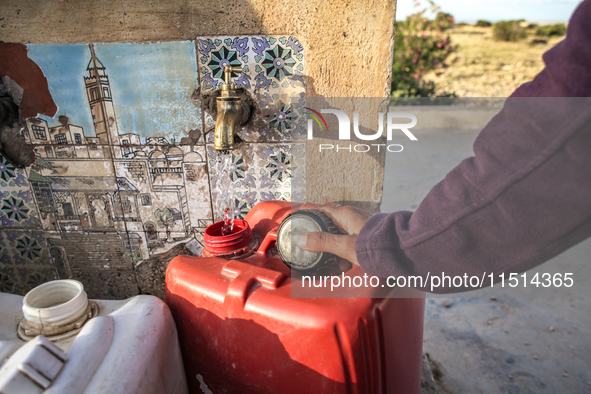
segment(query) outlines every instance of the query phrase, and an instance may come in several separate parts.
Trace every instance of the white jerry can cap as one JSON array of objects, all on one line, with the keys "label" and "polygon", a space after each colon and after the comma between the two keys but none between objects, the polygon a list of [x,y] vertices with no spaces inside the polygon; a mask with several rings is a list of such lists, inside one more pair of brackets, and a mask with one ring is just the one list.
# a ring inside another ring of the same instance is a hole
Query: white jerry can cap
[{"label": "white jerry can cap", "polygon": [[41,334],[23,346],[12,355],[0,369],[0,394],[34,394],[41,393],[47,389],[56,378],[62,369],[67,358],[65,353]]},{"label": "white jerry can cap", "polygon": [[48,282],[34,288],[25,295],[22,309],[24,317],[18,328],[18,334],[21,339],[28,341],[39,335],[43,335],[53,341],[69,337],[78,333],[87,320],[96,315],[98,311],[97,305],[88,299],[82,283],[75,280],[56,280]]}]

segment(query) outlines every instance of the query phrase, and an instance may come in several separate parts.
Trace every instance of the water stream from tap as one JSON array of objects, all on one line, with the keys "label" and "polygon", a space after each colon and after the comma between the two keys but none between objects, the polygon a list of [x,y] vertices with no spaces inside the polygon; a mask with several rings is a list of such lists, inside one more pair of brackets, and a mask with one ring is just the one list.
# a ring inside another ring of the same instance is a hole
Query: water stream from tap
[{"label": "water stream from tap", "polygon": [[231,151],[218,151],[216,161],[216,171],[218,175],[215,189],[216,193],[216,209],[218,216],[222,218],[224,223],[221,229],[222,235],[228,235],[233,231],[234,221],[233,197],[234,191],[233,182],[231,178],[232,166],[233,164]]}]

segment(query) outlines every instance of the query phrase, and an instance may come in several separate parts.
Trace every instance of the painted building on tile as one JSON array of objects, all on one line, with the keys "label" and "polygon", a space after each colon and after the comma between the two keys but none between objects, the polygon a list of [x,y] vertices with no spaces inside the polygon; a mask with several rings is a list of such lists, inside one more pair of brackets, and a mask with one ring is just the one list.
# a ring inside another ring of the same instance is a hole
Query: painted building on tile
[{"label": "painted building on tile", "polygon": [[[94,237],[98,245],[103,237],[109,243],[119,236],[115,243],[124,245],[109,264],[125,265],[127,260],[137,262],[149,258],[151,251],[161,251],[166,242],[187,241],[211,222],[211,211],[208,206],[209,196],[204,150],[194,146],[171,145],[165,138],[149,139],[143,145],[139,135],[130,133],[120,135],[109,80],[105,67],[95,55],[91,44],[91,57],[87,69],[89,76],[84,78],[90,111],[93,119],[95,136],[85,137],[82,127],[67,123],[50,128],[43,119],[29,118],[24,133],[28,143],[45,145],[36,149],[38,157],[36,164],[29,172],[29,177],[42,220],[50,228],[60,234],[69,233],[67,237],[61,237],[66,256],[76,255],[82,239],[87,231],[100,231],[113,234]],[[78,262],[86,267],[103,267],[103,256],[86,256],[86,262]],[[83,174],[72,175],[71,169],[81,167],[81,162],[92,163]],[[189,194],[194,207],[196,198],[206,204],[196,204],[201,208],[190,213]],[[65,271],[72,272],[69,261],[64,258]],[[117,176],[101,176],[102,171],[113,171]]]}]

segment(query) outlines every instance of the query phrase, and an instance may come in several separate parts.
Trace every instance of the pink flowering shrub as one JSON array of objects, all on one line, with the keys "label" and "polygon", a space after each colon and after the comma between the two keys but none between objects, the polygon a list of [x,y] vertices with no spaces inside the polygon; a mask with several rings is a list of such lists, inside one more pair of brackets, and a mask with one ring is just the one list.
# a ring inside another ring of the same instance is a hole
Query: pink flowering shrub
[{"label": "pink flowering shrub", "polygon": [[[439,11],[439,7],[431,0],[426,0],[428,5],[417,12],[407,17],[404,21],[396,23],[393,67],[392,74],[392,97],[418,97],[435,96],[435,86],[433,82],[427,82],[422,79],[427,73],[448,67],[447,59],[457,48],[451,44],[450,36],[446,31],[454,26],[454,17],[450,14]],[[429,20],[425,14],[429,11],[433,13],[437,12],[434,20]],[[415,0],[415,7],[421,7],[420,0]]]}]

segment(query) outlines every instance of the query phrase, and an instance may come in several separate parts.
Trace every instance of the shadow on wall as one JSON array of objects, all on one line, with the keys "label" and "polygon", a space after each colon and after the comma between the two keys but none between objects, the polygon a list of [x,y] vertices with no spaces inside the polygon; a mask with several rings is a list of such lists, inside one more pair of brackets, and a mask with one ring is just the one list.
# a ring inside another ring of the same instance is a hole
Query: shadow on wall
[{"label": "shadow on wall", "polygon": [[138,285],[142,294],[148,294],[156,296],[163,300],[165,299],[165,290],[164,292],[166,270],[170,261],[179,255],[196,256],[186,247],[184,243],[182,243],[175,246],[168,251],[164,253],[154,255],[149,258],[136,267],[136,273],[138,280]]},{"label": "shadow on wall", "polygon": [[[381,190],[377,192],[377,187],[382,181],[386,152],[386,146],[392,142],[396,143],[401,141],[387,141],[385,135],[386,122],[385,117],[388,110],[389,99],[360,97],[327,98],[321,97],[307,97],[306,106],[311,112],[315,111],[320,114],[309,114],[307,127],[312,127],[313,133],[312,140],[307,140],[306,149],[300,154],[305,155],[305,167],[308,201],[320,203],[328,201],[336,202],[342,205],[352,205],[378,213],[381,199]],[[349,137],[340,138],[345,124],[341,124],[336,114],[323,112],[323,110],[340,110],[342,115],[348,118]],[[308,88],[313,87],[314,80],[308,76]],[[379,132],[380,120],[378,113],[382,114],[381,119],[382,133]],[[365,139],[357,137],[356,131],[363,135]],[[354,113],[359,113],[356,123]],[[308,134],[307,128],[304,135]]]}]

